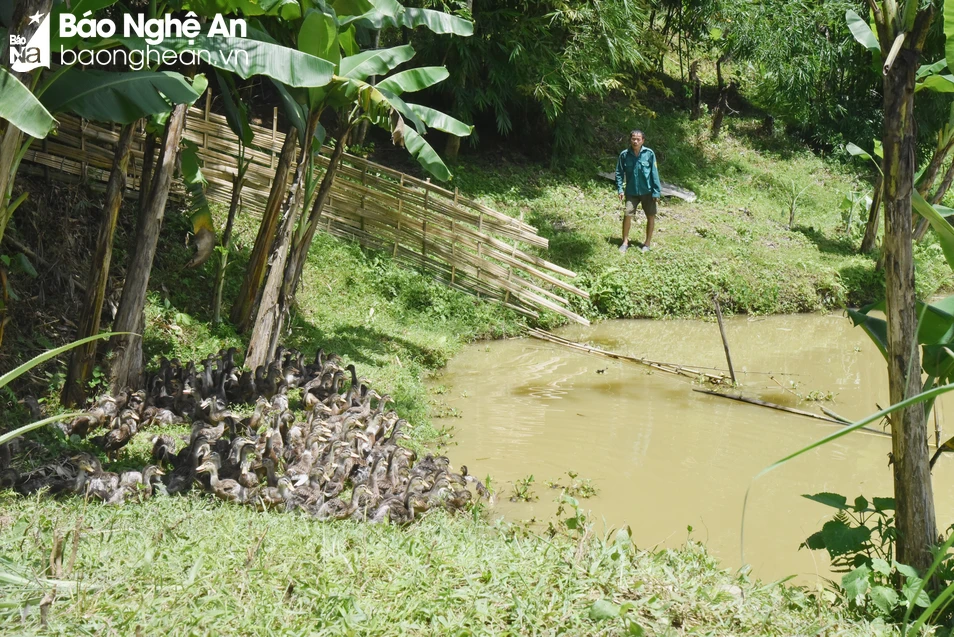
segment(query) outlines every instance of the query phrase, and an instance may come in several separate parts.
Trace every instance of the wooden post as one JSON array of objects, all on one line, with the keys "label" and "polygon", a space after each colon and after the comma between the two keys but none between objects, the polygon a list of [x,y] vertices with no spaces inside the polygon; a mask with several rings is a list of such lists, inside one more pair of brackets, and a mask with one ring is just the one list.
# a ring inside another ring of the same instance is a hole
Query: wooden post
[{"label": "wooden post", "polygon": [[[210,111],[211,103],[211,90],[207,89],[205,94],[206,96],[204,111],[204,121],[209,122]],[[208,151],[209,145],[209,134],[207,131],[203,133],[203,148]]]},{"label": "wooden post", "polygon": [[273,114],[272,137],[269,150],[270,152],[269,167],[274,169],[275,155],[275,146],[277,138],[278,111],[278,107],[274,107]]},{"label": "wooden post", "polygon": [[939,416],[938,412],[940,408],[940,403],[936,401],[933,406],[934,418],[936,448],[941,448],[941,443],[942,431],[939,420]]},{"label": "wooden post", "polygon": [[713,297],[719,327],[731,378],[733,385],[737,384],[726,334],[724,328],[721,310],[717,295]]},{"label": "wooden post", "polygon": [[[426,244],[427,222],[426,218],[423,222],[422,231],[422,258],[426,264],[426,251],[427,249]],[[422,263],[422,269],[424,266]]]},{"label": "wooden post", "polygon": [[85,136],[86,124],[81,121],[80,126],[80,147],[82,160],[81,161],[81,179],[84,184],[88,179],[88,165],[86,161],[86,149]]}]

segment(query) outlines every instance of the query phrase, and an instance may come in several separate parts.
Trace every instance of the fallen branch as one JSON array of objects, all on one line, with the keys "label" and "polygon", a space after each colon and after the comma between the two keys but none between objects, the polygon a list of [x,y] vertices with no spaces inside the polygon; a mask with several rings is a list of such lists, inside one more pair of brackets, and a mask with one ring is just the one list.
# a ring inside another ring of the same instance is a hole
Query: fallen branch
[{"label": "fallen branch", "polygon": [[[694,388],[693,391],[706,394],[734,400],[746,403],[769,408],[812,418],[841,426],[850,423],[849,421],[838,420],[806,411],[788,407],[769,402],[737,395],[732,395],[710,390]],[[862,427],[861,430],[871,433],[890,437],[890,433],[867,427]]]},{"label": "fallen branch", "polygon": [[578,351],[599,355],[618,360],[624,360],[644,365],[663,372],[695,379],[703,376],[707,382],[717,384],[726,384],[732,381],[723,374],[712,374],[698,369],[631,356],[615,353],[567,340],[545,331],[534,328],[529,328],[528,332],[530,336],[543,340],[565,346]]}]

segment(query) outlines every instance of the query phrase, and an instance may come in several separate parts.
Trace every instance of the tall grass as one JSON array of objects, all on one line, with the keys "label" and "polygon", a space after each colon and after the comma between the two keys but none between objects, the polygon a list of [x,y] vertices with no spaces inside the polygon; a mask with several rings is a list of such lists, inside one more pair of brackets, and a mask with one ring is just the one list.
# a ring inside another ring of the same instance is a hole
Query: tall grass
[{"label": "tall grass", "polygon": [[[80,635],[186,634],[447,635],[621,634],[633,623],[652,634],[769,635],[817,634],[837,627],[837,635],[873,635],[878,625],[851,623],[833,613],[822,600],[801,589],[752,581],[747,574],[722,570],[701,545],[691,542],[680,550],[646,551],[632,547],[626,534],[601,534],[590,526],[548,538],[508,524],[489,525],[477,516],[427,515],[420,523],[407,528],[350,523],[322,524],[306,517],[263,514],[199,497],[153,499],[145,505],[118,509],[76,500],[60,502],[0,496],[0,556],[16,556],[20,576],[35,583],[32,587],[0,582],[0,613],[5,632]],[[602,620],[592,610],[598,600],[632,605],[627,617]],[[76,589],[58,587],[47,606],[41,626],[40,598],[53,590],[39,580],[54,576],[77,581]]]}]

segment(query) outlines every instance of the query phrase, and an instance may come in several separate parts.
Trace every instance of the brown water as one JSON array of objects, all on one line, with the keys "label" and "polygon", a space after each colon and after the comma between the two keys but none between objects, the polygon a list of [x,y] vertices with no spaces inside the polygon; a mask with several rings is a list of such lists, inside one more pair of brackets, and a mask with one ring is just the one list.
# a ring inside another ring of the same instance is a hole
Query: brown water
[{"label": "brown water", "polygon": [[[689,525],[694,539],[704,542],[728,567],[743,565],[740,536],[743,496],[753,477],[772,462],[836,430],[833,424],[693,392],[694,382],[633,364],[582,353],[531,338],[475,344],[453,359],[437,383],[448,390],[441,398],[461,416],[441,421],[454,427],[455,446],[448,453],[455,465],[465,464],[479,477],[491,476],[499,495],[492,514],[516,520],[548,520],[556,513],[558,490],[547,489],[546,481],[568,484],[568,470],[590,480],[600,493],[580,503],[607,526],[630,524],[639,547],[678,546],[686,540]],[[841,316],[802,315],[726,321],[726,332],[744,395],[820,413],[815,402],[802,400],[772,381],[766,371],[797,394],[834,393],[834,401],[820,403],[850,419],[860,418],[888,404],[885,361],[866,335]],[[890,438],[858,431],[796,459],[753,483],[745,525],[744,559],[763,580],[797,574],[803,583],[829,574],[827,554],[798,549],[799,544],[827,520],[833,510],[802,498],[801,494],[830,491],[849,496],[891,496]],[[567,327],[559,335],[612,351],[686,365],[726,368],[717,324],[698,321],[614,321],[587,328]],[[944,457],[933,470],[939,523],[946,526],[954,519],[954,493],[945,487],[954,480],[954,458]],[[515,481],[534,475],[535,502],[510,503]],[[949,409],[949,398],[940,405],[941,426]]]}]

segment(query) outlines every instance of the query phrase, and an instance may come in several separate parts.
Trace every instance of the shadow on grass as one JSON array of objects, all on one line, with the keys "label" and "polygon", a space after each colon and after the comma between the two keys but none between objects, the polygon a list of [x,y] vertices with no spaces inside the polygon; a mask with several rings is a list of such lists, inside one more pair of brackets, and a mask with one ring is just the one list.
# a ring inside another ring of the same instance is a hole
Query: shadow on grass
[{"label": "shadow on grass", "polygon": [[827,236],[813,226],[794,225],[792,231],[800,233],[813,242],[820,251],[824,253],[835,254],[846,256],[854,255],[858,253],[856,242],[851,236],[840,233],[834,236]]},{"label": "shadow on grass", "polygon": [[789,160],[805,150],[805,144],[785,134],[780,125],[771,133],[767,132],[763,123],[750,120],[745,121],[733,121],[729,128],[732,134],[743,139],[754,149],[763,155],[781,161]]},{"label": "shadow on grass", "polygon": [[316,350],[319,345],[341,356],[346,360],[359,364],[379,366],[386,360],[398,356],[406,362],[412,361],[429,368],[439,367],[446,363],[446,357],[439,349],[426,346],[387,333],[372,326],[357,324],[346,324],[338,326],[330,333],[315,325],[302,319],[300,315],[294,315],[291,321],[291,336],[286,340],[286,345],[307,351]]}]

